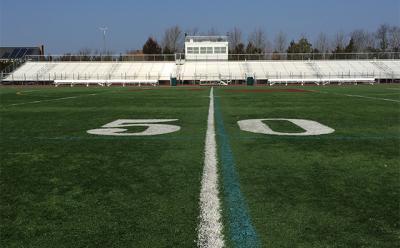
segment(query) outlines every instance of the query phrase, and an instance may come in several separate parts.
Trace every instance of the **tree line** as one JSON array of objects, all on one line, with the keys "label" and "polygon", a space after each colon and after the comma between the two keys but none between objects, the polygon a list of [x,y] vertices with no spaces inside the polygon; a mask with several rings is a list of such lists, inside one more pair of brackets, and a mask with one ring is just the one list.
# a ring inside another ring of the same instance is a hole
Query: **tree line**
[{"label": "tree line", "polygon": [[[229,43],[229,54],[236,54],[293,53],[367,53],[390,52],[400,52],[400,27],[386,24],[381,24],[375,32],[370,32],[363,29],[357,29],[347,34],[343,32],[338,32],[333,35],[328,35],[322,32],[312,42],[306,35],[302,35],[299,39],[289,41],[287,35],[283,32],[279,32],[272,40],[268,39],[267,33],[261,28],[256,29],[250,33],[247,40],[245,40],[242,30],[236,27],[227,32]],[[220,35],[215,29],[211,29],[206,33],[202,33],[196,28],[183,32],[179,26],[173,26],[165,30],[160,42],[154,37],[149,37],[142,47],[143,54],[171,54],[184,52],[184,39],[185,35]]]}]

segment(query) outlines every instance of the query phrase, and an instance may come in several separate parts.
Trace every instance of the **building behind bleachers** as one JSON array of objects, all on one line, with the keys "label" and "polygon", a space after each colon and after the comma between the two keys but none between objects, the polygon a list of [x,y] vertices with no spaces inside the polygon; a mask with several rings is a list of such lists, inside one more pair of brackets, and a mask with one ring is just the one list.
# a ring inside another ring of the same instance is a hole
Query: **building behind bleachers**
[{"label": "building behind bleachers", "polygon": [[44,55],[44,46],[42,45],[38,47],[0,47],[0,61],[5,61],[23,59],[27,56],[36,55]]}]

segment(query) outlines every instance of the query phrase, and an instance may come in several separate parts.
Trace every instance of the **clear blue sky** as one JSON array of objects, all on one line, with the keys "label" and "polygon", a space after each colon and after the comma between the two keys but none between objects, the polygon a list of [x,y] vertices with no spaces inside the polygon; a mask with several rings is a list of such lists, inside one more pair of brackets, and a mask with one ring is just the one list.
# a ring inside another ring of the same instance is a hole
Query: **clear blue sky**
[{"label": "clear blue sky", "polygon": [[357,28],[373,31],[381,24],[400,25],[400,0],[279,0],[275,1],[261,0],[163,0],[34,0],[0,0],[0,46],[28,46],[44,44],[46,48],[46,53],[59,54],[67,52],[75,52],[82,48],[101,49],[102,45],[102,37],[98,27],[103,26],[109,27],[107,47],[115,53],[123,52],[129,49],[140,49],[149,35],[161,39],[164,30],[169,26],[178,25],[184,30],[196,27],[201,31],[206,32],[213,27],[223,34],[234,26],[241,28],[245,35],[257,28],[261,28],[266,31],[270,39],[281,30],[287,34],[289,39],[297,38],[302,34],[306,34],[312,41],[320,31],[333,35],[336,31],[343,31],[347,33]]}]

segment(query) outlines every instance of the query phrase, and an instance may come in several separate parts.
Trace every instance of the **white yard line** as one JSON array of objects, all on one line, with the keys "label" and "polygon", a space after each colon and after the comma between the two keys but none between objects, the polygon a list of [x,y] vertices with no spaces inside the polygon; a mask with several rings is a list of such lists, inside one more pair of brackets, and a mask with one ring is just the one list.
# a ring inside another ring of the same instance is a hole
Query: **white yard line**
[{"label": "white yard line", "polygon": [[351,97],[356,97],[369,99],[380,100],[387,101],[396,102],[400,102],[400,100],[389,99],[385,98],[376,97],[372,97],[357,95],[347,94],[343,94],[343,95]]},{"label": "white yard line", "polygon": [[400,93],[400,92],[397,92],[393,93],[375,93],[372,95],[399,95]]},{"label": "white yard line", "polygon": [[387,88],[385,89],[396,90],[400,90],[400,88]]},{"label": "white yard line", "polygon": [[93,96],[98,94],[87,94],[85,95],[75,96],[59,98],[54,99],[40,100],[28,102],[12,104],[6,106],[17,106],[21,105],[32,104],[46,102],[58,101],[60,100],[73,99],[84,96]]},{"label": "white yard line", "polygon": [[330,92],[318,91],[319,93],[328,94],[343,96],[354,97],[370,99],[377,100],[387,101],[394,102],[400,102],[400,100],[388,99],[387,98],[373,97],[358,95],[346,94],[334,93]]},{"label": "white yard line", "polygon": [[24,91],[19,91],[15,94],[19,94],[32,92],[39,91],[37,90],[26,90]]},{"label": "white yard line", "polygon": [[205,144],[205,156],[203,174],[201,183],[200,202],[200,221],[198,231],[198,239],[197,243],[199,247],[210,248],[218,248],[224,246],[223,229],[221,221],[221,205],[219,195],[217,165],[217,147],[215,134],[214,115],[214,109],[213,88],[211,88],[210,95],[210,101],[208,117],[207,130]]}]

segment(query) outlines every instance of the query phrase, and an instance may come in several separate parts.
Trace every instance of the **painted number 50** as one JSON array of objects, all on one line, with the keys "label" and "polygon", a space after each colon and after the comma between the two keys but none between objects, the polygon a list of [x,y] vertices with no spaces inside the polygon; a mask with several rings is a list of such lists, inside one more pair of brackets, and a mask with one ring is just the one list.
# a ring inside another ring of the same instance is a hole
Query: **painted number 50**
[{"label": "painted number 50", "polygon": [[[179,119],[120,119],[102,126],[102,128],[89,130],[86,133],[98,135],[119,136],[145,136],[158,135],[170,133],[175,132],[180,130],[180,126],[168,124],[158,124],[160,123],[177,121]],[[144,131],[138,132],[126,132],[129,130],[125,127],[136,127],[134,126],[143,127],[148,127]]]}]

